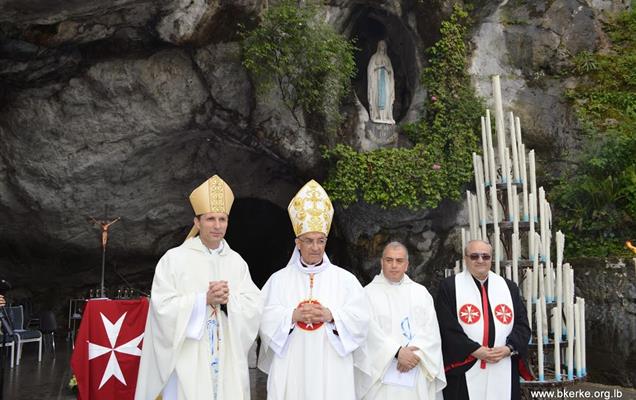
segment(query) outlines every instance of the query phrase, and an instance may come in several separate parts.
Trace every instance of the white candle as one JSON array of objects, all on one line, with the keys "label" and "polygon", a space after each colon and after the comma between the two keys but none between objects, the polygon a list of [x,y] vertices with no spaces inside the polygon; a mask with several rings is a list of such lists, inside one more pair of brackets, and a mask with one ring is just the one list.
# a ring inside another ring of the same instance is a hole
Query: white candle
[{"label": "white candle", "polygon": [[487,138],[486,123],[486,119],[482,115],[481,119],[482,137],[483,166],[484,176],[484,180],[487,186],[492,181],[489,175],[490,171],[488,163],[489,155],[489,149],[488,144],[489,142]]},{"label": "white candle", "polygon": [[495,116],[497,139],[497,147],[499,160],[498,164],[502,171],[502,183],[505,183],[507,177],[503,172],[506,166],[504,150],[506,147],[504,121],[501,92],[499,75],[493,75],[492,80],[493,92],[495,104]]},{"label": "white candle", "polygon": [[512,170],[515,184],[520,182],[519,159],[518,155],[517,138],[515,124],[514,116],[512,112],[509,113],[510,127],[510,134],[512,163]]},{"label": "white candle", "polygon": [[518,264],[519,254],[518,243],[519,237],[518,233],[513,233],[511,237],[512,247],[512,279],[517,285],[519,284],[518,269]]},{"label": "white candle", "polygon": [[[521,148],[523,144],[522,137],[520,122],[520,118],[516,116],[515,121],[515,127],[516,127],[515,131],[516,135],[517,148],[519,155],[519,159],[521,163],[522,156],[525,155],[525,150]],[[523,179],[523,175],[522,174],[521,179]],[[523,157],[524,159],[525,161],[525,157]]]},{"label": "white candle", "polygon": [[544,271],[543,264],[539,264],[539,297],[538,301],[537,306],[541,308],[542,318],[541,322],[542,326],[542,334],[541,339],[545,344],[547,341],[547,311],[545,303],[545,294],[546,296],[545,288],[545,284]]},{"label": "white candle", "polygon": [[490,171],[489,173],[490,181],[490,185],[496,185],[497,181],[497,177],[495,159],[495,154],[493,145],[491,125],[490,116],[490,111],[486,109],[486,131],[488,147],[488,166]]},{"label": "white candle", "polygon": [[[535,194],[534,200],[534,204],[531,204],[531,207],[534,206],[534,210],[537,210],[537,203],[536,205],[537,197],[536,177],[535,154],[533,149],[528,153],[529,163],[530,185],[530,192]],[[536,219],[536,214],[535,217]]]},{"label": "white candle", "polygon": [[582,372],[583,376],[587,375],[586,370],[586,342],[585,309],[585,298],[579,298],[580,301],[581,317],[581,357]]},{"label": "white candle", "polygon": [[[460,265],[460,260],[456,260],[456,261],[453,273],[454,272],[455,276],[456,275],[463,271],[465,268],[462,269]],[[462,258],[463,260],[463,257]]]},{"label": "white candle", "polygon": [[507,279],[512,280],[512,268],[510,264],[506,264],[505,267],[506,280]]},{"label": "white candle", "polygon": [[546,219],[545,208],[545,192],[542,186],[539,189],[539,198],[538,202],[539,206],[539,230],[541,237],[541,241],[542,245],[540,249],[540,253],[542,261],[545,261],[545,248],[544,244],[546,239],[546,230],[545,223]]},{"label": "white candle", "polygon": [[476,238],[475,232],[477,228],[476,223],[476,211],[473,203],[473,196],[470,191],[466,191],[466,195],[468,208],[469,220],[469,226],[470,238]]},{"label": "white candle", "polygon": [[557,266],[556,267],[556,298],[557,304],[561,304],[563,301],[563,265],[562,263],[563,259],[564,237],[563,233],[559,230],[556,235]]},{"label": "white candle", "polygon": [[554,354],[555,376],[555,381],[561,381],[561,362],[560,345],[562,334],[562,329],[561,324],[562,320],[561,311],[561,304],[557,303],[557,306],[552,310],[555,311],[554,336]]},{"label": "white candle", "polygon": [[525,145],[521,144],[520,147],[521,148],[520,155],[520,169],[522,184],[522,190],[523,212],[523,220],[528,222],[529,215],[528,192],[527,167],[526,162],[525,149]]},{"label": "white candle", "polygon": [[495,186],[490,186],[490,196],[492,212],[493,222],[494,226],[498,226],[499,219],[497,191]]},{"label": "white candle", "polygon": [[533,292],[532,294],[533,286],[533,274],[532,269],[526,267],[526,276],[525,280],[526,288],[526,297],[525,295],[526,303],[526,307],[528,315],[528,320],[530,329],[532,332],[533,322],[533,310],[532,306]]},{"label": "white candle", "polygon": [[534,226],[535,222],[534,213],[535,213],[534,202],[534,193],[529,193],[529,202],[530,206],[529,215],[529,222],[528,245],[528,257],[530,260],[534,260],[534,255],[535,243],[534,245],[535,237],[535,230]]},{"label": "white candle", "polygon": [[574,341],[574,337],[573,330],[574,332],[573,310],[573,306],[570,302],[566,306],[567,337],[568,345],[566,355],[566,359],[568,367],[568,380],[574,380],[573,363]]},{"label": "white candle", "polygon": [[[538,295],[538,287],[539,269],[538,246],[539,245],[535,244],[532,250],[533,270],[533,288],[532,293],[533,303],[536,302]],[[537,234],[533,233],[533,236]]]},{"label": "white candle", "polygon": [[495,273],[500,276],[500,269],[501,251],[500,232],[498,224],[495,224],[494,228],[493,237],[494,242],[495,246],[494,245],[495,267]]},{"label": "white candle", "polygon": [[579,378],[583,376],[581,368],[582,367],[581,358],[581,324],[580,313],[579,300],[577,297],[577,301],[574,306],[575,340],[575,363],[576,373]]},{"label": "white candle", "polygon": [[537,338],[537,344],[538,366],[538,381],[544,381],[544,374],[543,347],[542,314],[542,307],[540,306],[541,302],[538,302],[535,313],[536,314]]},{"label": "white candle", "polygon": [[[467,242],[466,241],[465,232],[465,228],[461,228],[461,242],[462,254],[464,251],[464,249],[466,249]],[[465,270],[465,257],[461,257],[461,260],[462,270]]]},{"label": "white candle", "polygon": [[507,147],[505,150],[505,158],[504,160],[506,181],[507,195],[508,217],[508,221],[513,221],[513,203],[512,180],[510,174],[510,163],[511,163],[509,155],[509,150]]},{"label": "white candle", "polygon": [[512,200],[513,208],[512,213],[513,229],[513,233],[516,233],[518,238],[519,236],[519,196],[517,192],[517,187],[513,185],[512,189],[513,201]]}]

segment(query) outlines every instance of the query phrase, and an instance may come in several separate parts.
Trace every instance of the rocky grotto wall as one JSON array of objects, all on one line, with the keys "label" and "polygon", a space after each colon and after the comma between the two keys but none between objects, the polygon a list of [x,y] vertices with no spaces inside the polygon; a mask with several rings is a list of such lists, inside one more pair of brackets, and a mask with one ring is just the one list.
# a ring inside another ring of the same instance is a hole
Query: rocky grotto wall
[{"label": "rocky grotto wall", "polygon": [[[139,289],[148,290],[156,261],[165,250],[182,242],[193,220],[187,198],[190,191],[211,174],[219,173],[232,187],[237,197],[227,240],[246,257],[258,284],[288,259],[293,236],[286,215],[287,202],[306,180],[326,176],[319,146],[331,142],[319,129],[308,129],[290,115],[275,92],[258,96],[241,62],[238,23],[253,27],[265,8],[277,2],[272,0],[112,1],[77,1],[9,0],[0,4],[0,277],[13,283],[13,300],[29,299],[35,308],[52,305],[63,314],[67,299],[84,293],[99,284],[101,256],[99,230],[88,218],[122,217],[111,229],[106,270],[107,287],[129,286],[123,278]],[[578,145],[578,127],[562,94],[574,81],[560,79],[572,53],[603,47],[602,10],[616,11],[627,6],[625,1],[483,1],[474,2],[473,52],[471,69],[478,94],[489,97],[489,75],[501,74],[505,106],[520,116],[529,146],[537,149],[544,172],[558,169],[563,154]],[[358,39],[358,71],[345,110],[347,119],[341,140],[361,148],[370,145],[364,129],[368,117],[364,69],[380,38],[387,39],[396,75],[398,94],[393,112],[399,124],[420,118],[427,89],[419,86],[419,75],[426,62],[425,50],[437,40],[440,22],[450,14],[453,1],[379,0],[330,0],[323,15],[343,35]],[[345,209],[338,206],[329,248],[336,261],[348,267],[366,283],[379,269],[377,260],[386,241],[403,240],[411,254],[411,277],[434,288],[460,252],[457,228],[467,222],[463,203],[448,201],[431,211],[386,210],[360,203]],[[613,306],[620,301],[613,294],[599,299],[588,323],[610,309],[620,315],[604,322],[612,329],[593,331],[590,337],[600,343],[612,340],[633,366],[635,331],[625,336],[618,332],[631,311]],[[634,384],[634,376],[612,374],[600,377],[615,383]],[[590,282],[605,282],[606,270],[589,269]],[[608,280],[606,291],[614,294],[613,282]],[[583,294],[592,283],[581,281]]]}]

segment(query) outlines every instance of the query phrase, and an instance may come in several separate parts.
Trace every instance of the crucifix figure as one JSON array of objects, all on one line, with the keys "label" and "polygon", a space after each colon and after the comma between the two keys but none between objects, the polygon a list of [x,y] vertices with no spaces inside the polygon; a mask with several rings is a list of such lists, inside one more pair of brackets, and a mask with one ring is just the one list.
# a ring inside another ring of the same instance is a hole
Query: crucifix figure
[{"label": "crucifix figure", "polygon": [[102,238],[102,245],[103,249],[105,249],[107,244],[108,236],[108,230],[110,226],[116,222],[121,219],[121,217],[117,217],[117,218],[111,221],[103,220],[97,220],[93,217],[91,217],[92,222],[96,225],[100,225],[101,226]]},{"label": "crucifix figure", "polygon": [[93,224],[101,226],[102,238],[102,262],[101,281],[100,285],[101,293],[101,297],[105,297],[104,277],[105,271],[105,261],[106,247],[108,239],[108,231],[110,226],[122,218],[118,216],[116,219],[109,221],[105,219],[103,220],[97,220],[93,217],[90,217]]}]

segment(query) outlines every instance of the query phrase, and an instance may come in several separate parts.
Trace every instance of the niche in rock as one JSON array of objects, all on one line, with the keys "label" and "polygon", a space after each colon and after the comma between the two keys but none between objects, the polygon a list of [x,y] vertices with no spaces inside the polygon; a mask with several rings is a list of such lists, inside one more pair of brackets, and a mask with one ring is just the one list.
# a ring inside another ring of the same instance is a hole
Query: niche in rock
[{"label": "niche in rock", "polygon": [[235,200],[231,211],[226,238],[231,248],[239,253],[248,264],[253,281],[259,288],[263,286],[272,273],[284,267],[291,256],[291,252],[294,247],[294,233],[286,210],[269,201],[256,198],[240,198]]},{"label": "niche in rock", "polygon": [[365,108],[369,110],[367,67],[371,58],[378,48],[378,42],[383,39],[387,45],[387,53],[391,61],[394,73],[395,91],[395,100],[393,104],[393,119],[398,123],[405,115],[411,103],[418,80],[418,72],[414,36],[413,32],[396,16],[385,11],[365,6],[359,6],[354,9],[349,27],[350,36],[355,39],[355,44],[358,49],[355,56],[357,73],[352,82],[353,87],[358,98]]}]

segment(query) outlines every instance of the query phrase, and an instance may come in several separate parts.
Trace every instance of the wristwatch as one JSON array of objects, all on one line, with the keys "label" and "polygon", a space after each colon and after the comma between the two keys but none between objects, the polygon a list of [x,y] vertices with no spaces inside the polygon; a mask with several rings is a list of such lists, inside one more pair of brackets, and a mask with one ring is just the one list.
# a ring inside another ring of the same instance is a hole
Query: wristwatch
[{"label": "wristwatch", "polygon": [[506,344],[506,347],[508,347],[510,351],[510,357],[515,356],[519,354],[514,348],[511,344]]}]

